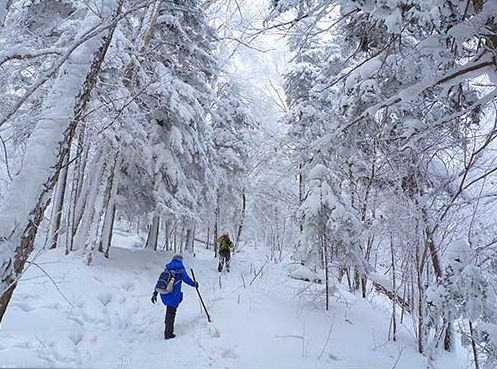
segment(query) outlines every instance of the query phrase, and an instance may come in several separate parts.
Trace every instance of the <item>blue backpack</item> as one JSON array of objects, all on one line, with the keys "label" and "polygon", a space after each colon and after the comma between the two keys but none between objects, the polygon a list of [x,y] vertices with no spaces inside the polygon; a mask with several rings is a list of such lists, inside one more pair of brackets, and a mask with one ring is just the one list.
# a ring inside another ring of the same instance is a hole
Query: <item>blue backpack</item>
[{"label": "blue backpack", "polygon": [[172,270],[165,269],[160,275],[158,279],[154,290],[161,294],[167,294],[171,293],[174,287],[175,281],[175,272],[171,271]]}]

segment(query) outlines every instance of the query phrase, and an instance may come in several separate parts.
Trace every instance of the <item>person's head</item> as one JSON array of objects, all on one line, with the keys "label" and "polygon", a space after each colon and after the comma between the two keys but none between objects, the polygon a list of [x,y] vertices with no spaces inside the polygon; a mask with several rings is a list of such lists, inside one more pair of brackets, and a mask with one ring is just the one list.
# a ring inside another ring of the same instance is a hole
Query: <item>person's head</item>
[{"label": "person's head", "polygon": [[229,239],[230,237],[228,232],[226,232],[223,236]]},{"label": "person's head", "polygon": [[176,253],[172,256],[172,260],[176,260],[183,261],[183,257],[181,253]]}]

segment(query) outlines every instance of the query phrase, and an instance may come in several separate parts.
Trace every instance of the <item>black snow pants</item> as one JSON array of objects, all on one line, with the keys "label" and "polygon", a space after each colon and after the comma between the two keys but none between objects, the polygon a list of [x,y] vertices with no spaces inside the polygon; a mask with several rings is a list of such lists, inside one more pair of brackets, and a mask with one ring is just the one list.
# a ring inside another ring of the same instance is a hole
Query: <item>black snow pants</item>
[{"label": "black snow pants", "polygon": [[175,337],[174,332],[174,323],[176,312],[177,309],[173,307],[169,306],[167,306],[165,318],[165,325],[164,338],[167,339],[173,338]]},{"label": "black snow pants", "polygon": [[220,250],[219,253],[219,261],[218,270],[220,273],[225,265],[227,270],[229,273],[230,265],[230,259],[231,255],[230,250]]}]

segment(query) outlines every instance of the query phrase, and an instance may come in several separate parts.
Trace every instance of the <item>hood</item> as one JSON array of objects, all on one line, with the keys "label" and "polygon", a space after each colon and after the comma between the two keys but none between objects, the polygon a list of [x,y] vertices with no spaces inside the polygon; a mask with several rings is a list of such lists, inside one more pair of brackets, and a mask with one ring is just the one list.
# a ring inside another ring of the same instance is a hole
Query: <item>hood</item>
[{"label": "hood", "polygon": [[165,269],[166,268],[170,270],[183,270],[184,268],[184,266],[181,260],[176,259],[172,259],[170,262],[165,265]]}]

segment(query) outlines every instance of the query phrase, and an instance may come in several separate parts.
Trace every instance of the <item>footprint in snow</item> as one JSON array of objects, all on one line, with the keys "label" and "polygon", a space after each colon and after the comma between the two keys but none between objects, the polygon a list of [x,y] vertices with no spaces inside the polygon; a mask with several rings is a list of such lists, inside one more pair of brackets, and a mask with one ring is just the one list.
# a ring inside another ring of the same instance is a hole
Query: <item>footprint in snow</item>
[{"label": "footprint in snow", "polygon": [[13,308],[14,307],[17,308],[23,311],[24,312],[30,312],[35,309],[34,307],[27,303],[21,302],[16,302],[11,304]]},{"label": "footprint in snow", "polygon": [[209,330],[209,334],[214,338],[219,338],[221,335],[218,329],[215,327],[211,325],[209,325],[208,330]]},{"label": "footprint in snow", "polygon": [[133,282],[129,281],[126,281],[122,286],[122,288],[126,291],[131,292],[135,290],[135,286]]},{"label": "footprint in snow", "polygon": [[328,356],[329,359],[336,361],[341,361],[341,359],[337,356],[331,353],[329,353]]},{"label": "footprint in snow", "polygon": [[108,305],[112,300],[112,294],[108,293],[103,293],[105,294],[101,294],[97,297],[100,302],[101,302],[104,307]]},{"label": "footprint in snow", "polygon": [[52,303],[46,304],[40,307],[42,307],[43,308],[57,310],[60,308],[60,304],[56,302]]},{"label": "footprint in snow", "polygon": [[230,349],[223,349],[225,350],[221,351],[221,357],[228,359],[236,359],[240,356],[237,353]]},{"label": "footprint in snow", "polygon": [[73,344],[75,346],[79,345],[83,339],[83,334],[79,332],[74,332],[69,335],[68,338]]}]

